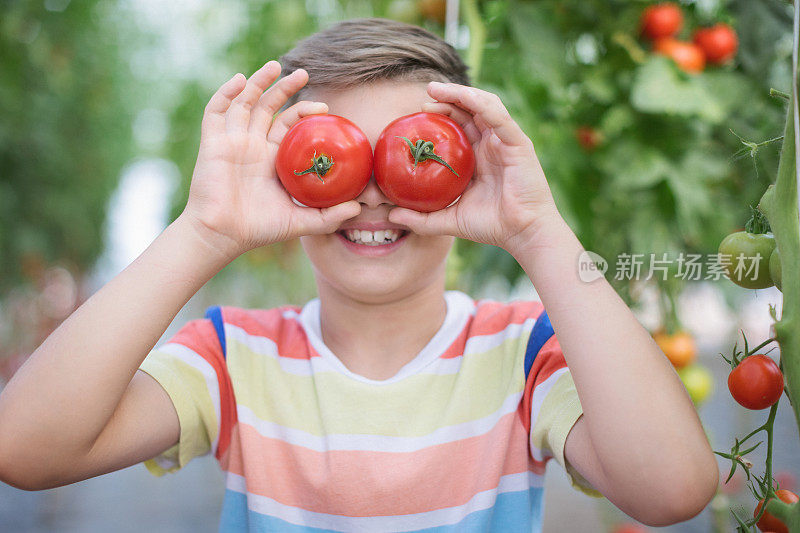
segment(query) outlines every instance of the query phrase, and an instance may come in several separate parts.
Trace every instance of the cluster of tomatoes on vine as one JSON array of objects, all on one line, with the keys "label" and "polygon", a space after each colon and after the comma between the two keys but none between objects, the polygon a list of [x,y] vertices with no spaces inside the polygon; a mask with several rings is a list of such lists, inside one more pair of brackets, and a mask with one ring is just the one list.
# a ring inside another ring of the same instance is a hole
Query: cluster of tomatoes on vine
[{"label": "cluster of tomatoes on vine", "polygon": [[[734,232],[725,237],[720,244],[718,251],[728,278],[734,283],[744,288],[761,289],[773,286],[781,287],[780,256],[766,218],[757,208],[751,208],[752,214],[743,231]],[[729,388],[734,399],[743,406],[749,409],[760,410],[772,406],[779,400],[784,389],[784,378],[778,366],[771,358],[762,354],[752,355],[745,349],[745,357],[740,361],[735,350],[730,360],[726,359],[733,368],[728,380]]]},{"label": "cluster of tomatoes on vine", "polygon": [[475,155],[466,135],[457,123],[445,115],[420,112],[398,118],[389,124],[380,135],[373,150],[367,137],[354,123],[338,115],[323,114],[306,116],[295,123],[286,135],[277,152],[276,171],[285,189],[299,202],[309,207],[324,208],[354,199],[364,190],[373,174],[379,187],[390,201],[396,205],[422,212],[430,212],[445,208],[457,199],[469,183],[475,169]]},{"label": "cluster of tomatoes on vine", "polygon": [[[773,286],[781,288],[780,256],[767,220],[757,208],[751,208],[752,214],[743,231],[734,232],[724,238],[719,247],[719,253],[725,267],[727,276],[733,283],[747,289],[761,289]],[[728,380],[728,387],[732,397],[743,407],[753,410],[761,410],[774,406],[780,399],[785,389],[785,380],[779,365],[766,354],[755,353],[775,339],[770,339],[751,351],[744,338],[744,352],[739,352],[735,346],[730,359],[723,357],[732,367]],[[768,512],[764,512],[757,524],[761,531],[788,532],[787,526]],[[774,492],[778,499],[790,504],[798,502],[798,496],[789,490],[779,489]],[[754,512],[754,517],[758,516],[764,503],[762,498]],[[741,266],[746,264],[750,266],[746,269]]]},{"label": "cluster of tomatoes on vine", "polygon": [[738,48],[738,37],[732,27],[724,23],[718,23],[712,26],[700,28],[695,31],[691,41],[683,41],[676,37],[683,28],[684,18],[681,8],[676,3],[667,2],[647,7],[642,14],[640,28],[641,36],[653,42],[653,52],[672,58],[681,69],[690,73],[698,73],[703,71],[707,64],[721,65],[729,62],[735,55]]},{"label": "cluster of tomatoes on vine", "polygon": [[[738,37],[735,31],[730,25],[720,22],[708,27],[702,27],[694,31],[691,41],[677,38],[684,26],[684,15],[681,7],[671,1],[648,6],[642,13],[640,23],[640,36],[651,43],[653,52],[671,58],[685,73],[696,74],[705,70],[707,64],[723,65],[731,62],[738,50]],[[589,126],[581,126],[576,129],[575,134],[579,144],[585,151],[592,151],[604,142],[602,133]]]}]

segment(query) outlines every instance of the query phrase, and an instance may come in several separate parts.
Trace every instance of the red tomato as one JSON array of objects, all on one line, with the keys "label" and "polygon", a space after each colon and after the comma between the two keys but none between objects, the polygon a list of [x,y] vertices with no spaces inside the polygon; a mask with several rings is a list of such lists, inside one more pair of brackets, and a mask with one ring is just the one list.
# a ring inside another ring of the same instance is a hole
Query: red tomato
[{"label": "red tomato", "polygon": [[[789,533],[787,526],[780,520],[766,511],[757,524],[759,529],[764,532],[781,533]],[[788,504],[796,504],[800,499],[797,495],[790,491],[781,489],[774,492],[780,500]],[[753,517],[757,516],[760,511],[764,501],[762,499],[758,504],[754,512]]]},{"label": "red tomato", "polygon": [[591,151],[598,147],[603,141],[603,135],[595,129],[589,126],[580,126],[574,131],[579,144],[585,151]]},{"label": "red tomato", "polygon": [[729,26],[723,23],[719,23],[711,27],[697,30],[694,35],[693,40],[702,50],[708,62],[715,64],[721,64],[726,62],[734,57],[738,48],[738,40],[736,32]]},{"label": "red tomato", "polygon": [[667,2],[648,7],[644,11],[641,18],[641,32],[643,36],[653,40],[673,36],[679,32],[683,24],[683,15],[681,9],[674,3]]},{"label": "red tomato", "polygon": [[352,122],[340,116],[324,114],[307,116],[298,120],[286,134],[278,150],[276,161],[276,170],[279,178],[286,190],[300,202],[307,206],[318,208],[329,207],[356,198],[366,186],[372,173],[372,152],[370,143],[365,134]]},{"label": "red tomato", "polygon": [[673,59],[678,66],[686,72],[693,73],[698,73],[703,71],[705,67],[705,57],[700,47],[695,44],[670,38],[664,38],[656,41],[654,45],[654,52],[667,56]]},{"label": "red tomato", "polygon": [[[423,212],[430,212],[445,208],[462,194],[473,174],[475,166],[474,152],[465,134],[458,124],[445,115],[430,113],[416,113],[398,118],[385,128],[376,142],[374,154],[374,171],[377,184],[388,198],[396,205]],[[418,154],[415,162],[414,152]]]},{"label": "red tomato", "polygon": [[778,366],[772,359],[765,355],[758,354],[747,357],[730,372],[728,379],[728,386],[732,396],[740,405],[752,410],[759,410],[767,408],[774,404],[780,399],[784,386],[784,378]]}]

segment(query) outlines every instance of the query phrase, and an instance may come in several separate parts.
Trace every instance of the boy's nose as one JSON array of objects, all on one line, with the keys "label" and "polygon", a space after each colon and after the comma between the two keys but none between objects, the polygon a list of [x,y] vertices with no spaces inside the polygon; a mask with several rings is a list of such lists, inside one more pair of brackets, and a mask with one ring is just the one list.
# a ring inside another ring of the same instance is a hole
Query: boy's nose
[{"label": "boy's nose", "polygon": [[374,175],[373,173],[366,187],[356,199],[360,204],[373,208],[383,204],[392,205],[391,201],[385,196],[383,192],[378,186]]}]

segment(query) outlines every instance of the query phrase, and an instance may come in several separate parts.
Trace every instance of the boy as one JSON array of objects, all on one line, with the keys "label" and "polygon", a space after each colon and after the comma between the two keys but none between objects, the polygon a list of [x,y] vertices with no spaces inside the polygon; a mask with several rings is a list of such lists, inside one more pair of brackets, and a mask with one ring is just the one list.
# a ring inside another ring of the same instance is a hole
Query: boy
[{"label": "boy", "polygon": [[[582,247],[558,213],[532,145],[495,95],[469,87],[464,66],[452,48],[420,28],[383,20],[359,20],[340,24],[305,40],[282,59],[284,69],[272,60],[247,79],[238,73],[215,93],[205,110],[199,154],[185,210],[140,257],[77,310],[30,358],[0,396],[0,479],[28,491],[60,486],[144,461],[155,474],[177,470],[197,455],[214,452],[227,476],[220,530],[268,531],[408,531],[436,527],[454,531],[528,531],[540,529],[544,463],[555,456],[580,489],[604,496],[637,520],[658,526],[688,519],[704,509],[718,486],[718,468],[693,406],[666,358],[605,280],[581,283],[576,266]],[[275,152],[286,131],[302,116],[330,111],[356,122],[373,144],[384,127],[395,118],[422,110],[449,115],[463,127],[477,154],[476,176],[457,204],[427,215],[392,206],[372,179],[357,199],[321,211],[295,205],[274,174]],[[246,250],[299,236],[314,267],[319,297],[300,309],[245,310],[228,307],[188,324],[164,347],[147,354],[186,301],[221,268]],[[462,293],[444,291],[445,259],[455,237],[501,246],[513,255],[529,275],[544,304],[477,302]],[[271,120],[288,101],[295,103]]]}]

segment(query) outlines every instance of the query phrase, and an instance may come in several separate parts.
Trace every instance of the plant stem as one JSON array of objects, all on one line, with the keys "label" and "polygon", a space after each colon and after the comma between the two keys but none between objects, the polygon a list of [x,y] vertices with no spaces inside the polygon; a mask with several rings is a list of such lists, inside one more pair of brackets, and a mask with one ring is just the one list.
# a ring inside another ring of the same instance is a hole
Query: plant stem
[{"label": "plant stem", "polygon": [[777,339],[773,338],[771,338],[766,340],[754,348],[750,350],[749,351],[746,355],[747,356],[751,355],[755,353],[762,348],[770,343],[775,341]]}]

